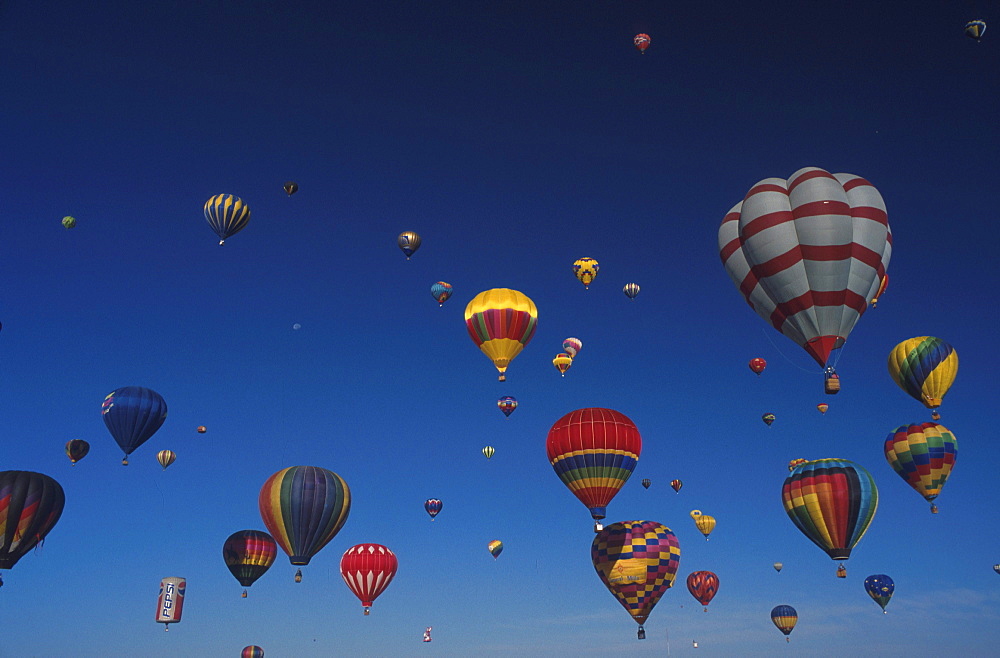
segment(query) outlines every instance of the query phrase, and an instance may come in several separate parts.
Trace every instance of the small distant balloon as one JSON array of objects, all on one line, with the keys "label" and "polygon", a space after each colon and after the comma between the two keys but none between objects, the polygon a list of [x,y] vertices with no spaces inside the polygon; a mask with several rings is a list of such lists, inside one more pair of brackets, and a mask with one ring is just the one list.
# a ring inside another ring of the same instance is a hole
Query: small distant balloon
[{"label": "small distant balloon", "polygon": [[451,297],[453,293],[453,286],[450,284],[443,281],[438,281],[431,286],[431,294],[434,299],[439,302],[439,306],[443,306],[443,303]]},{"label": "small distant balloon", "polygon": [[882,278],[880,285],[874,296],[870,301],[873,308],[876,308],[879,299],[886,291],[888,286],[889,280],[888,274],[884,274]]},{"label": "small distant balloon", "polygon": [[400,233],[396,240],[399,247],[404,253],[407,260],[418,250],[421,244],[421,238],[417,233],[410,231]]},{"label": "small distant balloon", "polygon": [[571,337],[564,340],[562,344],[563,350],[572,358],[576,358],[577,354],[582,348],[582,342],[577,338]]},{"label": "small distant balloon", "polygon": [[993,567],[994,571],[998,574],[1000,574],[1000,564],[995,564]]},{"label": "small distant balloon", "polygon": [[597,275],[599,270],[599,264],[594,258],[584,257],[575,261],[572,266],[573,272],[580,282],[584,284],[585,289],[589,289],[589,285]]},{"label": "small distant balloon", "polygon": [[156,622],[165,624],[164,631],[169,630],[169,624],[181,621],[183,605],[186,589],[186,579],[181,577],[168,577],[161,580],[157,605]]},{"label": "small distant balloon", "polygon": [[293,330],[300,330],[302,325],[300,323],[296,323],[292,325]]},{"label": "small distant balloon", "polygon": [[679,479],[675,479],[671,481],[670,486],[674,489],[676,493],[680,493],[679,492],[683,485],[683,482]]},{"label": "small distant balloon", "polygon": [[432,521],[440,512],[443,506],[442,500],[432,498],[426,500],[424,506]]},{"label": "small distant balloon", "polygon": [[495,449],[491,446],[485,446],[482,450],[482,454],[489,460],[495,453]]},{"label": "small distant balloon", "polygon": [[283,189],[289,197],[296,193],[298,191],[299,187],[297,183],[290,181],[286,182]]},{"label": "small distant balloon", "polygon": [[779,562],[774,562],[773,567],[779,574],[783,567],[783,563]]},{"label": "small distant balloon", "polygon": [[865,590],[874,601],[881,607],[884,614],[887,613],[885,609],[894,592],[894,582],[889,576],[882,574],[872,575],[865,579],[864,584]]},{"label": "small distant balloon", "polygon": [[77,221],[74,217],[70,216],[65,216],[61,222],[63,227],[67,229],[71,229],[75,227]]},{"label": "small distant balloon", "polygon": [[158,452],[157,457],[158,462],[165,471],[176,459],[176,454],[171,450],[163,450]]},{"label": "small distant balloon", "polygon": [[517,400],[512,396],[504,396],[499,398],[497,402],[498,407],[506,417],[510,416],[518,406]]},{"label": "small distant balloon", "polygon": [[90,447],[89,443],[87,441],[80,439],[73,439],[66,443],[65,447],[65,451],[71,462],[74,465],[88,454]]},{"label": "small distant balloon", "polygon": [[648,489],[651,485],[651,480],[647,478],[645,478],[641,481],[641,485],[646,489]]},{"label": "small distant balloon", "polygon": [[753,372],[759,376],[765,369],[767,365],[767,361],[762,358],[757,357],[750,360],[748,366]]},{"label": "small distant balloon", "polygon": [[635,283],[627,283],[623,288],[623,292],[629,299],[634,300],[640,291],[640,286]]},{"label": "small distant balloon", "polygon": [[651,42],[651,39],[649,35],[644,33],[640,33],[635,36],[633,40],[635,48],[643,55],[649,46]]},{"label": "small distant balloon", "polygon": [[489,542],[488,549],[492,556],[496,559],[503,550],[503,543],[498,540],[494,540]]},{"label": "small distant balloon", "polygon": [[982,20],[972,20],[967,23],[964,30],[966,36],[975,40],[978,42],[982,37],[986,29],[986,23]]},{"label": "small distant balloon", "polygon": [[769,427],[776,419],[776,415],[772,413],[766,413],[761,416],[763,422]]},{"label": "small distant balloon", "polygon": [[205,426],[198,426],[197,428],[197,432],[202,434],[207,432],[207,427]]},{"label": "small distant balloon", "polygon": [[705,515],[699,510],[692,510],[690,514],[698,529],[705,537],[707,541],[716,524],[716,519],[711,516]]},{"label": "small distant balloon", "polygon": [[243,648],[241,654],[241,658],[264,658],[264,650],[260,646],[254,645],[250,645]]},{"label": "small distant balloon", "polygon": [[565,374],[572,365],[573,359],[568,353],[560,353],[555,356],[552,362],[555,367],[561,374],[561,376],[565,376]]},{"label": "small distant balloon", "polygon": [[821,403],[816,405],[816,407],[818,411],[822,414],[826,413],[829,407],[829,405],[825,403]]},{"label": "small distant balloon", "polygon": [[430,642],[432,641],[431,632],[432,631],[432,627],[426,627],[426,628],[423,635],[423,642]]},{"label": "small distant balloon", "polygon": [[786,642],[790,641],[788,637],[797,623],[798,616],[796,611],[792,606],[786,605],[780,605],[773,608],[770,614],[773,623],[786,637]]}]

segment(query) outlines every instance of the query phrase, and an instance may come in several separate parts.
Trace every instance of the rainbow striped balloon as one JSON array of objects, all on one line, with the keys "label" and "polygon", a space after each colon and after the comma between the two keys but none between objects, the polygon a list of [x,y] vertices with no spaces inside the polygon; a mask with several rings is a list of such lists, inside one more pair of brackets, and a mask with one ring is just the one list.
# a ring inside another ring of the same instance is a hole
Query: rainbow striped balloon
[{"label": "rainbow striped balloon", "polygon": [[[897,428],[887,436],[884,446],[885,456],[890,466],[915,490],[930,503],[936,499],[950,474],[957,457],[957,439],[954,434],[941,425],[930,422],[920,424],[904,425]],[[931,508],[932,514],[937,512],[936,506],[932,503]]]},{"label": "rainbow striped balloon", "polygon": [[289,556],[292,565],[307,565],[312,557],[336,536],[348,518],[351,504],[351,495],[348,485],[339,475],[323,468],[308,466],[296,466],[280,470],[267,479],[261,489],[258,502],[261,516],[266,527],[277,543]]},{"label": "rainbow striped balloon", "polygon": [[500,374],[499,381],[505,381],[505,373],[511,361],[516,357],[532,338],[537,328],[537,309],[533,301],[521,292],[512,289],[498,288],[479,293],[466,307],[465,318],[467,329],[471,338],[480,349],[494,364]]}]

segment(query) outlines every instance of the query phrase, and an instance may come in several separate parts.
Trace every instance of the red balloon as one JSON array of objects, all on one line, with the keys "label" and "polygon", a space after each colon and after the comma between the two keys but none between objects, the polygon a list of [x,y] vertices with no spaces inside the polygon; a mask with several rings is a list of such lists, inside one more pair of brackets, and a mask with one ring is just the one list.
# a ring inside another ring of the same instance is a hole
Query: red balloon
[{"label": "red balloon", "polygon": [[373,602],[388,586],[396,574],[398,563],[397,558],[391,550],[380,544],[365,543],[356,545],[347,550],[341,559],[340,568],[341,575],[347,585],[360,600],[364,608],[364,614],[368,615]]},{"label": "red balloon", "polygon": [[715,573],[708,571],[697,571],[690,574],[687,579],[687,587],[692,596],[704,606],[706,612],[708,605],[717,593],[719,586],[719,581],[718,577]]},{"label": "red balloon", "polygon": [[749,367],[755,374],[759,375],[763,372],[766,367],[767,363],[763,358],[754,358],[749,361]]},{"label": "red balloon", "polygon": [[650,35],[643,33],[641,33],[634,36],[634,44],[636,48],[640,53],[644,53],[649,46],[651,41]]}]

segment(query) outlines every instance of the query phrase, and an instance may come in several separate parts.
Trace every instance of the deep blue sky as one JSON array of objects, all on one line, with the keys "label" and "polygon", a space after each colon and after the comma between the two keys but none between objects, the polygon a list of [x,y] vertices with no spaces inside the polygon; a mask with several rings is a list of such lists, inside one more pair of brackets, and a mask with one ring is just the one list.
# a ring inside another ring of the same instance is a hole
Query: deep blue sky
[{"label": "deep blue sky", "polygon": [[[557,8],[526,2],[332,3],[0,2],[0,468],[43,471],[66,488],[66,512],[43,547],[5,574],[0,599],[0,656],[233,656],[253,642],[273,656],[374,655],[661,655],[699,648],[699,655],[890,655],[989,654],[1000,642],[996,468],[1000,454],[994,428],[998,273],[990,254],[1000,193],[996,32],[976,44],[961,33],[970,17],[999,22],[996,3],[913,2],[894,12],[881,3],[587,3]],[[864,175],[882,192],[894,235],[890,292],[858,324],[839,361],[844,391],[830,398],[810,357],[755,316],[733,287],[717,257],[716,230],[725,212],[762,177],[787,177],[805,165]],[[683,549],[677,581],[650,617],[646,642],[590,566],[591,521],[586,510],[560,482],[545,459],[545,433],[562,414],[588,405],[615,408],[635,420],[645,443],[635,475],[610,505],[608,521],[651,518],[673,528]],[[221,558],[222,541],[235,530],[263,527],[257,509],[258,488],[272,472],[298,463],[325,467],[345,477],[355,497],[350,519],[295,585],[284,553],[244,600]],[[959,457],[937,514],[886,465],[881,442],[895,426],[930,416],[888,378],[884,358],[899,340],[929,333],[955,345],[962,363],[941,420],[959,439]],[[852,458],[874,474],[882,505],[839,581],[832,562],[792,526],[779,501],[789,459]],[[503,383],[465,333],[462,311],[474,294],[493,286],[521,289],[539,306],[539,330]],[[105,394],[127,384],[161,392],[171,410],[164,426],[124,467],[98,412]],[[383,542],[399,556],[399,574],[367,619],[337,573],[341,553],[358,542]],[[220,247],[202,215],[202,203],[214,193],[236,193],[253,209],[249,227]],[[152,621],[159,578],[188,578],[185,618],[167,635]],[[720,574],[720,593],[705,614],[683,586],[688,572],[705,569]],[[891,575],[897,591],[884,616],[862,589],[873,572]],[[801,619],[787,647],[767,615],[776,604],[793,604]],[[564,380],[549,363],[567,335],[585,346]],[[602,271],[588,292],[573,278],[569,265],[582,255],[599,259]],[[394,243],[404,229],[422,234],[424,246],[408,263]],[[61,449],[71,437],[89,440],[92,454],[72,468]],[[695,507],[719,519],[707,544],[687,514]],[[455,286],[455,297],[439,310],[428,288],[442,278]],[[445,508],[432,524],[421,507],[426,497],[441,497]],[[505,393],[522,403],[508,420],[494,406]],[[162,473],[154,455],[168,447],[178,461]],[[631,46],[639,30],[653,37],[645,56]],[[759,379],[745,365],[754,355],[770,363]],[[634,303],[620,292],[629,280],[643,287]],[[492,538],[506,545],[497,561],[485,549]],[[302,187],[291,199],[280,188],[287,179]],[[72,232],[59,226],[64,214],[79,219]],[[433,644],[419,642],[425,626],[434,626]],[[779,418],[770,429],[759,420],[768,410]]]}]

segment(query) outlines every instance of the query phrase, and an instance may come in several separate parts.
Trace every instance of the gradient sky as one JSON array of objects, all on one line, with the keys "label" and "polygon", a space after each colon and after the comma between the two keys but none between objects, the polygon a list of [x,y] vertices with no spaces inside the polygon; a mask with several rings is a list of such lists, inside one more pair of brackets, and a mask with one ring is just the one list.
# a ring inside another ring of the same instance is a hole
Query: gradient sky
[{"label": "gradient sky", "polygon": [[[961,34],[969,19],[999,20],[996,3],[912,2],[896,14],[877,2],[664,3],[402,2],[41,2],[0,2],[0,469],[43,471],[65,487],[65,513],[43,546],[5,573],[0,598],[0,657],[235,656],[250,643],[282,656],[661,655],[697,651],[699,656],[988,655],[1000,644],[1000,532],[996,472],[1000,451],[990,419],[997,389],[998,270],[990,252],[1000,198],[999,56],[992,30],[978,44]],[[805,352],[758,319],[731,284],[717,256],[716,231],[723,216],[760,178],[788,176],[805,165],[862,175],[883,193],[894,235],[890,291],[858,324],[839,358],[843,392],[825,397],[820,372]],[[564,413],[591,405],[619,410],[637,423],[645,446],[634,476],[609,506],[607,522],[647,518],[671,526],[682,544],[679,577],[647,621],[645,642],[590,565],[592,520],[545,460],[545,433]],[[263,527],[256,505],[260,485],[275,471],[298,463],[329,468],[344,477],[354,494],[350,519],[295,585],[284,553],[244,598],[221,558],[222,542],[234,530]],[[941,419],[959,438],[959,457],[936,514],[885,462],[881,443],[896,425],[929,420],[929,412],[895,386],[884,367],[891,346],[919,334],[939,336],[956,347],[962,363]],[[848,458],[868,468],[880,489],[880,508],[839,580],[833,562],[794,527],[779,502],[788,460]],[[539,330],[502,382],[464,330],[463,309],[476,293],[495,286],[521,289],[539,308]],[[170,406],[166,423],[125,466],[99,415],[105,394],[127,384],[154,388]],[[387,544],[399,557],[399,574],[368,617],[338,575],[340,555],[361,541]],[[201,214],[207,197],[235,193],[253,209],[249,227],[221,247]],[[187,577],[185,616],[168,634],[153,620],[159,579]],[[706,614],[682,581],[694,570],[716,571],[722,585]],[[897,585],[886,616],[864,593],[864,578],[888,573]],[[579,336],[584,348],[564,379],[550,364],[566,336]],[[800,622],[787,645],[768,615],[778,603],[796,607]],[[598,258],[602,271],[588,291],[574,279],[569,266],[583,255]],[[424,244],[409,263],[394,244],[398,232],[420,232]],[[687,514],[694,508],[715,516],[719,525],[706,543]],[[72,468],[62,448],[71,437],[90,441],[91,454]],[[456,295],[440,309],[428,292],[438,279],[453,283]],[[521,403],[509,420],[495,406],[508,393]],[[422,509],[429,496],[445,501],[433,524]],[[653,37],[645,56],[631,46],[636,31]],[[179,455],[165,472],[154,459],[166,447]],[[745,365],[756,355],[770,364],[759,379]],[[634,303],[620,292],[629,280],[643,287]],[[485,548],[495,538],[506,546],[496,562]],[[280,189],[287,179],[301,186],[291,199]],[[71,232],[59,225],[64,214],[79,220]]]}]

